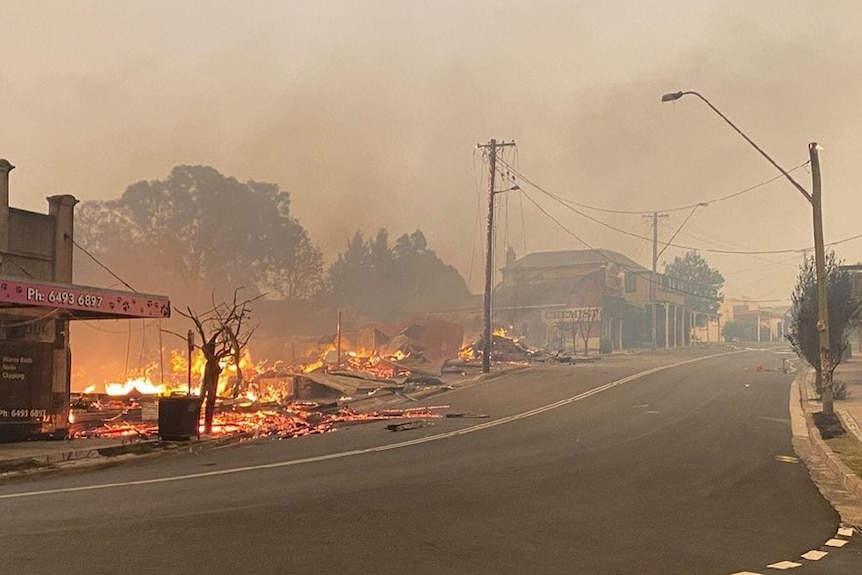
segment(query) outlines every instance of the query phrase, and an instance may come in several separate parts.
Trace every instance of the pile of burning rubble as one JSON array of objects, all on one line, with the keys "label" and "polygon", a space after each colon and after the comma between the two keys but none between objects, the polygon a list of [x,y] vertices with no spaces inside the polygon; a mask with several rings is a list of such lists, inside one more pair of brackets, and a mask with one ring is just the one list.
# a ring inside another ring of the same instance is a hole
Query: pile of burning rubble
[{"label": "pile of burning rubble", "polygon": [[[330,344],[322,352],[291,365],[253,365],[246,349],[238,367],[230,363],[230,358],[222,365],[212,436],[235,434],[283,438],[328,432],[339,426],[355,423],[403,418],[427,418],[442,417],[439,407],[376,411],[361,414],[350,406],[362,400],[387,394],[400,395],[430,390],[451,389],[438,377],[424,371],[426,361],[420,349],[406,341],[387,341],[389,351],[346,351],[339,353]],[[203,371],[203,358],[196,354],[189,369],[181,354],[174,352],[172,356],[172,374],[190,373],[187,383],[153,384],[149,374],[156,370],[154,365],[142,376],[119,383],[106,383],[104,393],[97,393],[93,385],[72,399],[70,414],[70,435],[74,438],[148,438],[158,436],[158,407],[160,398],[176,396],[194,397],[199,395],[199,388],[191,386],[192,376],[199,381]],[[236,378],[244,382],[238,397],[231,396]]]},{"label": "pile of burning rubble", "polygon": [[[493,331],[491,339],[491,361],[507,364],[525,364],[535,362],[555,362],[572,363],[573,359],[570,355],[559,353],[552,353],[539,349],[527,346],[520,337],[509,335],[503,328]],[[447,361],[444,365],[444,371],[456,371],[465,368],[480,368],[485,344],[484,337],[480,337],[476,342],[461,348],[458,359]]]},{"label": "pile of burning rubble", "polygon": [[[212,436],[238,434],[283,438],[330,432],[340,425],[402,418],[419,419],[442,417],[441,406],[360,413],[352,407],[363,400],[388,394],[405,397],[412,393],[452,389],[443,380],[445,373],[463,373],[481,366],[483,339],[460,349],[459,358],[430,363],[417,343],[418,326],[412,326],[391,338],[376,329],[370,332],[370,351],[364,351],[359,338],[344,341],[350,346],[343,352],[333,339],[320,352],[292,364],[254,365],[247,349],[236,366],[227,357],[220,376]],[[96,393],[92,386],[73,398],[70,415],[70,435],[75,438],[99,437],[103,438],[154,437],[158,435],[158,406],[160,397],[182,396],[191,397],[199,395],[199,388],[192,386],[192,380],[201,381],[204,359],[198,353],[191,358],[191,368],[180,352],[171,353],[171,384],[154,384],[150,378],[156,367],[152,366],[139,377],[121,383],[105,384],[105,393]],[[492,336],[492,361],[513,364],[562,359],[542,351],[529,348],[499,329]],[[189,374],[186,382],[180,381],[179,374]]]},{"label": "pile of burning rubble", "polygon": [[[282,439],[329,432],[343,426],[360,423],[398,419],[428,419],[445,417],[448,406],[437,406],[382,410],[360,413],[347,406],[310,402],[260,403],[223,400],[218,405],[211,436],[240,435],[251,437],[270,437]],[[159,431],[157,405],[160,398],[153,396],[108,397],[82,394],[73,402],[70,420],[70,436],[74,438],[134,438],[145,439],[158,437]]]}]

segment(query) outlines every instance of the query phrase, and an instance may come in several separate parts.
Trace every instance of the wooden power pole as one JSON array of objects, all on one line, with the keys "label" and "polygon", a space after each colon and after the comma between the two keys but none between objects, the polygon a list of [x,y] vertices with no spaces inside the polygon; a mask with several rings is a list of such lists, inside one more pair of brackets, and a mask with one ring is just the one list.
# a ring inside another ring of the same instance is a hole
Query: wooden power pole
[{"label": "wooden power pole", "polygon": [[487,149],[489,158],[488,195],[488,203],[485,269],[483,339],[482,373],[490,373],[490,360],[492,348],[491,319],[491,299],[493,276],[493,252],[494,200],[495,194],[500,193],[495,188],[496,161],[498,148],[515,146],[515,142],[498,142],[492,138],[487,144],[480,144],[476,147]]},{"label": "wooden power pole", "polygon": [[650,217],[652,221],[653,242],[652,257],[652,263],[649,288],[649,294],[651,313],[650,333],[651,337],[651,346],[654,351],[657,346],[657,284],[658,280],[657,276],[658,246],[658,224],[659,218],[667,218],[668,214],[660,214],[654,211],[651,216],[643,216]]}]

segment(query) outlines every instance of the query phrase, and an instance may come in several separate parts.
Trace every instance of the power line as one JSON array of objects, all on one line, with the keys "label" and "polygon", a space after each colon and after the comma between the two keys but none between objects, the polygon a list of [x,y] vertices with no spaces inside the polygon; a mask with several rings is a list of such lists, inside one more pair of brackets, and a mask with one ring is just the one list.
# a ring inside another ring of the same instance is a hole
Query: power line
[{"label": "power line", "polygon": [[[679,231],[680,235],[685,236],[700,242],[708,242],[719,246],[723,245],[730,249],[734,247],[733,245],[722,241],[703,237],[684,231]],[[750,258],[775,265],[780,265],[792,267],[796,267],[786,262],[792,261],[787,259],[780,261],[764,258],[757,255],[751,255]],[[674,230],[670,225],[662,224],[665,229]]]},{"label": "power line", "polygon": [[[573,205],[582,208],[600,212],[627,215],[640,215],[652,211],[669,212],[684,211],[705,203],[708,204],[715,203],[731,199],[752,191],[769,184],[784,177],[782,173],[772,178],[739,191],[712,199],[705,200],[682,206],[657,210],[624,210],[604,208],[588,205],[564,198],[558,198],[559,201]],[[540,190],[546,193],[541,187],[536,184],[513,167],[502,161],[503,164],[523,181]],[[788,170],[789,173],[805,167],[811,163],[807,161]]]},{"label": "power line", "polygon": [[[544,209],[532,198],[528,194],[524,194],[530,202],[546,216],[560,227],[564,231],[573,237],[582,244],[610,263],[616,265],[625,270],[641,277],[645,277],[650,283],[659,286],[662,284],[654,280],[650,271],[642,269],[634,269],[623,263],[619,262],[608,256],[602,251],[594,247],[572,231]],[[672,291],[681,295],[685,295],[709,301],[721,302],[724,298],[716,297],[712,297],[680,289],[673,289]]]},{"label": "power line", "polygon": [[693,207],[690,212],[683,221],[674,232],[667,242],[666,241],[664,247],[657,255],[659,258],[664,252],[672,243],[675,238],[679,233],[680,231],[694,214],[698,207],[701,207],[701,203]]},{"label": "power line", "polygon": [[[565,232],[589,249],[595,252],[607,261],[642,277],[646,277],[648,281],[653,282],[651,272],[633,269],[625,264],[616,261],[609,257],[600,250],[594,247],[563,224],[546,210],[534,199],[522,189],[524,196],[541,212]],[[798,253],[802,250],[788,250],[757,252],[752,252],[725,250],[717,250],[690,248],[673,244],[667,244],[692,251],[700,251],[739,255],[752,255],[782,253]],[[711,301],[722,301],[722,298],[714,298],[678,289],[673,289],[677,293]],[[862,233],[825,245],[833,246],[862,238]],[[780,262],[767,262],[771,264]]]},{"label": "power line", "polygon": [[26,269],[19,264],[13,259],[8,258],[0,256],[0,261],[6,263],[10,263],[17,268],[28,277],[32,279],[35,279],[33,275]]},{"label": "power line", "polygon": [[93,261],[130,290],[134,292],[138,291],[133,288],[126,282],[117,275],[105,265],[100,262],[97,258],[79,244],[72,238],[67,235],[66,237],[72,242],[75,247],[76,247],[92,259]]},{"label": "power line", "polygon": [[[629,231],[619,228],[583,212],[571,206],[568,202],[545,190],[529,180],[523,180],[535,188],[539,191],[568,209],[589,220],[619,233],[642,240],[649,241],[653,241],[651,239]],[[703,248],[663,242],[666,247],[673,247],[689,251],[697,251],[720,254],[743,255],[761,255],[795,253],[803,250],[799,248],[775,250],[730,250],[711,248]],[[831,246],[837,245],[860,238],[862,238],[861,234],[826,244],[826,245]],[[625,212],[634,214],[643,215],[645,212]],[[525,190],[521,189],[522,193],[526,194]],[[802,249],[812,249],[810,247]]]}]

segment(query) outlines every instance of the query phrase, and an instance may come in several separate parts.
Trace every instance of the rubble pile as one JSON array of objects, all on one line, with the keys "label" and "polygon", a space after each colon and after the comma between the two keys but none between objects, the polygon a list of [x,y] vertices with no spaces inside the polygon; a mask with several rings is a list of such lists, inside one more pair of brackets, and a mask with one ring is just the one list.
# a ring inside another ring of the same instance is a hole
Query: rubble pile
[{"label": "rubble pile", "polygon": [[[555,361],[565,363],[574,363],[573,358],[560,352],[552,353],[542,350],[529,347],[524,344],[520,338],[508,336],[502,329],[492,333],[491,361],[512,364],[521,364],[533,362],[546,362]],[[445,362],[443,372],[457,371],[462,368],[480,368],[485,342],[484,337],[480,337],[476,342],[463,347],[460,351],[458,359]]]},{"label": "rubble pile", "polygon": [[[440,367],[446,356],[445,351],[456,349],[463,337],[462,327],[444,322],[429,322],[425,325],[410,324],[405,327],[370,327],[321,338],[314,352],[289,364],[281,362],[253,364],[247,348],[238,367],[226,359],[219,377],[218,396],[212,430],[213,435],[242,434],[283,438],[331,431],[338,426],[388,419],[444,417],[433,408],[358,413],[351,408],[362,401],[388,394],[416,401],[410,394],[422,393],[425,398],[431,393],[453,388],[442,381]],[[74,438],[98,437],[102,438],[157,437],[159,397],[199,395],[199,382],[203,376],[204,360],[198,352],[188,358],[172,352],[172,372],[166,383],[154,384],[149,377],[156,372],[154,365],[139,377],[124,384],[105,384],[105,393],[96,393],[93,385],[71,402],[70,436]]]},{"label": "rubble pile", "polygon": [[[240,434],[252,437],[270,437],[282,439],[329,432],[341,426],[361,423],[399,419],[426,419],[447,417],[442,411],[449,406],[436,406],[374,411],[367,413],[359,413],[346,406],[340,406],[336,403],[324,404],[309,402],[264,403],[224,400],[219,402],[213,424],[212,437]],[[100,397],[89,398],[82,396],[73,401],[70,434],[71,438],[158,438],[157,397],[137,397],[111,398],[109,402]]]}]

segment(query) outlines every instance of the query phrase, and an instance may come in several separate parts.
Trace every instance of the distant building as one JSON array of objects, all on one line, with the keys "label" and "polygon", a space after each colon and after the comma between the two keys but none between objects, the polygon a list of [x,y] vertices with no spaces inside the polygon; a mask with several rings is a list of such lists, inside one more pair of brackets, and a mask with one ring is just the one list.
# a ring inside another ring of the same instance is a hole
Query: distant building
[{"label": "distant building", "polygon": [[844,265],[839,268],[850,273],[851,287],[851,293],[853,297],[860,305],[852,316],[849,328],[849,339],[851,351],[855,348],[857,354],[862,348],[862,264],[857,264],[853,265]]},{"label": "distant building", "polygon": [[787,317],[789,306],[763,306],[757,301],[745,298],[728,298],[721,304],[720,311],[723,325],[728,328],[726,332],[729,338],[745,341],[759,342],[782,341],[786,333]]},{"label": "distant building", "polygon": [[[680,280],[660,273],[653,279],[651,271],[623,255],[609,250],[575,250],[531,253],[518,260],[510,249],[502,273],[502,281],[493,292],[493,323],[495,327],[506,325],[529,344],[551,349],[605,351],[652,346],[652,305],[656,311],[656,346],[661,347],[674,347],[691,345],[692,314],[685,304],[685,284]],[[655,282],[654,303],[650,286]]]}]

